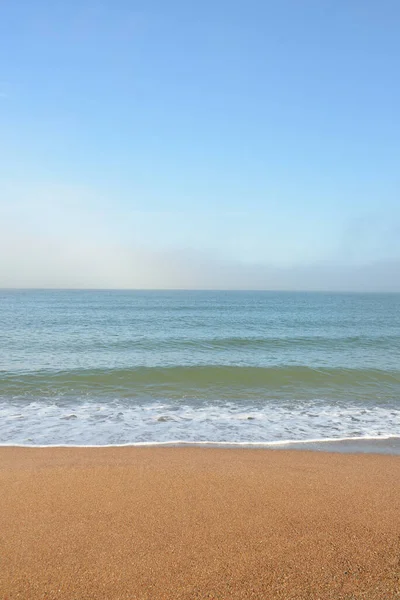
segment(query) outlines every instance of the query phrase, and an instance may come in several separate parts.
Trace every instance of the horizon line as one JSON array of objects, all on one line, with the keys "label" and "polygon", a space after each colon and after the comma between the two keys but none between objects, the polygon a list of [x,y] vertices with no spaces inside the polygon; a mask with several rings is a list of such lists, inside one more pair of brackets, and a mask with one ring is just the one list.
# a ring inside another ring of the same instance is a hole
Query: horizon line
[{"label": "horizon line", "polygon": [[0,291],[58,291],[63,292],[67,291],[76,292],[89,291],[96,292],[244,292],[279,293],[310,293],[333,294],[400,294],[400,291],[388,290],[357,290],[345,289],[341,290],[317,289],[287,289],[247,288],[98,288],[90,287],[86,288],[72,287],[6,287],[0,286]]}]

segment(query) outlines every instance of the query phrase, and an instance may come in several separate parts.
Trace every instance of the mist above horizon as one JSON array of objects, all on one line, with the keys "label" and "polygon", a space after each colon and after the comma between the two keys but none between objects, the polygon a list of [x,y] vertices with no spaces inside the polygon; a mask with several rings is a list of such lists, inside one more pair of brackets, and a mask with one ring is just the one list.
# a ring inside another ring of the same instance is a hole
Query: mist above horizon
[{"label": "mist above horizon", "polygon": [[398,239],[396,227],[377,218],[349,222],[327,243],[328,232],[323,222],[308,231],[307,238],[303,239],[306,223],[293,229],[289,238],[283,230],[274,231],[275,221],[269,224],[266,214],[194,212],[178,213],[126,212],[122,225],[115,217],[113,206],[87,195],[87,191],[56,189],[26,191],[28,200],[24,200],[24,187],[7,188],[7,193],[13,200],[3,212],[0,227],[0,287],[7,288],[182,289],[236,289],[356,291],[400,291],[400,262],[396,254]]},{"label": "mist above horizon", "polygon": [[317,3],[313,0],[276,2],[214,3],[208,0],[196,7],[174,0],[167,5],[151,0],[139,12],[126,0],[97,4],[89,1],[54,4],[48,0],[16,1],[0,8],[0,288],[242,289],[356,291],[400,291],[400,206],[399,195],[400,85],[394,76],[400,51],[400,7],[390,0],[379,3],[353,2]]}]

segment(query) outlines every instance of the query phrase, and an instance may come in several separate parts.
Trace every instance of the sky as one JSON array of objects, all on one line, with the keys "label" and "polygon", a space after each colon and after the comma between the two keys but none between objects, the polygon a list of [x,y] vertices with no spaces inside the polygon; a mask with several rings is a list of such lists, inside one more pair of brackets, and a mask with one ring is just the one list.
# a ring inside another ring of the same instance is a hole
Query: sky
[{"label": "sky", "polygon": [[0,287],[246,289],[400,291],[400,3],[396,0],[210,0],[200,2],[112,0],[4,0],[0,4]]}]

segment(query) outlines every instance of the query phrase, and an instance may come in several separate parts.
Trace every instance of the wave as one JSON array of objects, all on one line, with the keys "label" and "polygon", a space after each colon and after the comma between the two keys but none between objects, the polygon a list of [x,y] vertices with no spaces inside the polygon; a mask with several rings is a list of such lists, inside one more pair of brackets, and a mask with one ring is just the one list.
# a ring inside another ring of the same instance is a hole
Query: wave
[{"label": "wave", "polygon": [[[400,339],[396,336],[373,337],[355,336],[347,336],[327,337],[323,336],[283,337],[249,337],[233,336],[231,337],[210,337],[186,339],[172,338],[163,339],[146,337],[135,339],[120,340],[104,344],[104,350],[125,351],[129,350],[156,351],[182,351],[187,350],[198,353],[207,352],[226,352],[233,351],[240,352],[263,351],[272,351],[277,350],[293,352],[300,350],[304,351],[308,350],[322,352],[328,349],[330,353],[349,351],[359,351],[366,348],[372,348],[382,350],[386,349],[392,352],[400,352]],[[82,351],[88,348],[82,347]]]},{"label": "wave", "polygon": [[327,349],[331,352],[342,351],[346,349],[360,350],[364,348],[387,349],[391,351],[400,351],[400,339],[397,335],[375,336],[307,336],[269,337],[265,336],[195,337],[190,338],[149,336],[148,335],[128,337],[124,339],[77,339],[52,340],[52,351],[84,352],[93,351],[101,352],[150,351],[182,351],[187,350],[199,352],[208,351],[219,351],[242,350],[246,351],[259,350],[304,350],[308,349],[322,351]]},{"label": "wave", "polygon": [[313,389],[324,390],[358,388],[361,393],[379,389],[394,390],[399,394],[400,378],[400,371],[393,371],[373,369],[319,368],[290,365],[278,367],[219,366],[211,365],[207,366],[138,367],[129,369],[80,369],[60,371],[46,370],[18,373],[0,372],[0,396],[21,395],[36,395],[45,396],[57,393],[107,394],[128,395],[160,395],[173,393],[184,394],[208,392],[215,393],[226,391],[229,395],[238,390],[246,391],[279,391],[290,389]]}]

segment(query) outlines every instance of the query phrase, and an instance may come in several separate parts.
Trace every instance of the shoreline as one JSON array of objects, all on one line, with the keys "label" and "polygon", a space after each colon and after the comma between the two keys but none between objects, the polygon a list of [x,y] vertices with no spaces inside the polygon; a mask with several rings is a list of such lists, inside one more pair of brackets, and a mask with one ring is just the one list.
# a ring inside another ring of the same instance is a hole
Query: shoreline
[{"label": "shoreline", "polygon": [[400,460],[397,456],[281,450],[261,452],[255,449],[172,447],[43,448],[0,447],[0,557],[0,598],[106,600],[208,599],[348,600],[352,599],[393,600],[400,596]]},{"label": "shoreline", "polygon": [[387,436],[368,436],[333,438],[326,438],[299,440],[281,440],[266,442],[229,442],[176,440],[156,442],[137,442],[117,444],[45,444],[41,445],[35,444],[20,444],[0,443],[0,448],[38,448],[42,449],[51,448],[77,448],[162,448],[182,448],[241,449],[306,451],[351,454],[381,454],[395,456],[400,455],[400,436],[389,435]]}]

